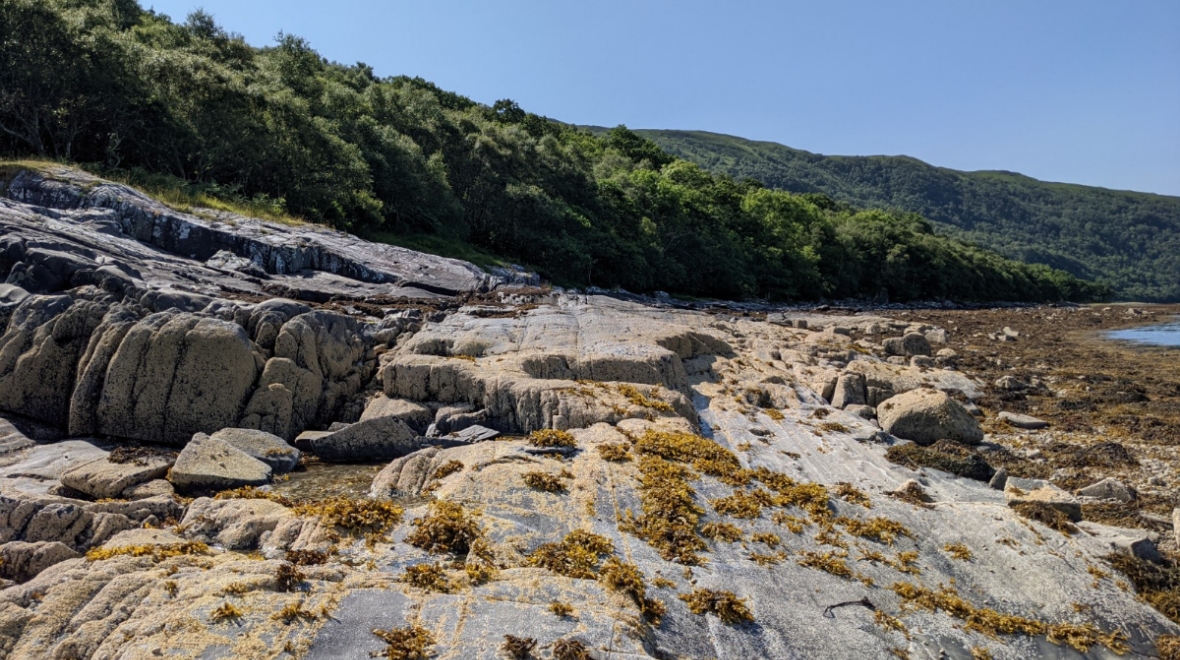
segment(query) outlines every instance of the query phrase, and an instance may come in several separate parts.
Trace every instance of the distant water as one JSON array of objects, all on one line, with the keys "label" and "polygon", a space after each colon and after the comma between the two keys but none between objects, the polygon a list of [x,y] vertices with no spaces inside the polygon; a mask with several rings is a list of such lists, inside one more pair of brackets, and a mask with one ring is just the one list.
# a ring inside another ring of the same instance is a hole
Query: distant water
[{"label": "distant water", "polygon": [[1166,324],[1147,326],[1109,332],[1107,336],[1112,339],[1159,346],[1180,347],[1180,319]]}]

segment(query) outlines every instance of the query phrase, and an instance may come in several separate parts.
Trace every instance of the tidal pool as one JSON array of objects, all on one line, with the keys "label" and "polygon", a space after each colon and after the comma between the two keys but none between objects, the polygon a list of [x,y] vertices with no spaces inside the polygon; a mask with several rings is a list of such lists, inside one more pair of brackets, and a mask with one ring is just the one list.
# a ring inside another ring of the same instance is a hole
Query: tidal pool
[{"label": "tidal pool", "polygon": [[1146,326],[1108,332],[1107,337],[1111,339],[1158,346],[1180,347],[1180,319],[1165,324]]}]

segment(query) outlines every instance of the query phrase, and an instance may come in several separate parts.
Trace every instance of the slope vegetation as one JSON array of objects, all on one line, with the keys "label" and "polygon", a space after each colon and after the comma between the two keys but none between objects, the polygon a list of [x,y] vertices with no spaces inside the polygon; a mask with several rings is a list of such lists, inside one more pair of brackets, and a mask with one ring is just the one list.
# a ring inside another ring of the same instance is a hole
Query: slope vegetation
[{"label": "slope vegetation", "polygon": [[857,207],[890,209],[917,213],[934,222],[939,233],[975,243],[1019,261],[1048,265],[1110,286],[1118,298],[1155,301],[1180,301],[1180,198],[1159,195],[1039,181],[1023,175],[1000,171],[965,172],[932,166],[911,157],[863,157],[824,156],[775,144],[704,132],[647,130],[637,131],[673,155],[693,161],[712,172],[757,179],[772,188],[799,193],[821,193]]}]

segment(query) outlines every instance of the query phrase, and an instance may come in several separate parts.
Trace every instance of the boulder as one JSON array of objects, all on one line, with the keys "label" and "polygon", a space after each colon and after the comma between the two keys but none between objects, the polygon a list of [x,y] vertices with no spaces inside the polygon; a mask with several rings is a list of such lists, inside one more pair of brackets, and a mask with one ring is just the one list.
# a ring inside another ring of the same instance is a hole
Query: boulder
[{"label": "boulder", "polygon": [[260,486],[269,482],[272,475],[271,466],[219,439],[198,432],[177,458],[168,478],[176,488],[182,491],[231,489],[243,486]]},{"label": "boulder", "polygon": [[852,404],[843,409],[847,412],[867,420],[873,420],[876,416],[876,411],[872,406]]},{"label": "boulder", "polygon": [[923,369],[933,368],[935,365],[935,359],[928,356],[922,355],[915,355],[910,358],[910,366]]},{"label": "boulder", "polygon": [[979,444],[983,439],[983,432],[977,420],[960,404],[944,392],[922,388],[910,391],[889,399],[877,407],[877,418],[884,430],[897,437],[911,440],[920,445],[929,445],[941,439],[948,439],[967,444]]},{"label": "boulder", "polygon": [[866,387],[864,375],[855,373],[843,373],[837,380],[831,401],[832,405],[842,410],[851,405],[864,405],[866,401]]},{"label": "boulder", "polygon": [[1079,490],[1078,494],[1083,496],[1127,502],[1134,501],[1138,496],[1135,490],[1117,479],[1108,477]]},{"label": "boulder", "polygon": [[226,428],[216,432],[210,437],[220,440],[270,466],[274,472],[279,474],[289,472],[297,466],[300,456],[300,451],[279,437],[261,430],[233,428]]},{"label": "boulder", "polygon": [[1092,540],[1104,545],[1112,552],[1129,554],[1143,560],[1158,563],[1163,561],[1163,557],[1157,548],[1157,535],[1153,532],[1142,529],[1134,529],[1120,528],[1084,521],[1080,521],[1077,526],[1086,532]]},{"label": "boulder", "polygon": [[308,450],[324,460],[342,462],[361,461],[388,460],[404,456],[420,448],[416,433],[401,420],[393,417],[379,417],[356,423],[341,431],[309,439]]},{"label": "boulder", "polygon": [[417,495],[425,485],[439,464],[437,457],[442,450],[438,447],[427,447],[392,461],[376,475],[371,486],[370,497],[381,499],[386,499],[399,495]]},{"label": "boulder", "polygon": [[1013,427],[1029,430],[1037,430],[1049,427],[1049,422],[1027,415],[1008,412],[1000,412],[998,418]]},{"label": "boulder", "polygon": [[935,328],[925,332],[924,335],[928,342],[933,345],[945,345],[948,341],[948,334],[945,329]]},{"label": "boulder", "polygon": [[427,407],[415,402],[404,399],[387,397],[383,394],[379,394],[369,401],[360,417],[360,421],[381,417],[396,417],[404,422],[418,433],[425,433],[426,429],[434,419],[434,413]]},{"label": "boulder", "polygon": [[97,499],[122,497],[123,492],[146,482],[163,478],[173,462],[169,457],[157,455],[139,458],[125,462],[116,463],[105,457],[74,468],[61,476],[61,484]]},{"label": "boulder", "polygon": [[994,382],[994,386],[998,389],[1004,391],[1018,391],[1027,389],[1028,385],[1022,381],[1010,375],[1006,375],[999,378]]},{"label": "boulder", "polygon": [[0,546],[0,575],[18,582],[24,582],[33,578],[46,568],[64,561],[82,556],[79,552],[62,542],[40,542],[34,543],[15,541]]},{"label": "boulder", "polygon": [[929,356],[933,353],[929,342],[925,336],[916,332],[910,332],[901,337],[888,338],[884,341],[883,346],[886,353],[891,356],[910,357],[917,355]]}]

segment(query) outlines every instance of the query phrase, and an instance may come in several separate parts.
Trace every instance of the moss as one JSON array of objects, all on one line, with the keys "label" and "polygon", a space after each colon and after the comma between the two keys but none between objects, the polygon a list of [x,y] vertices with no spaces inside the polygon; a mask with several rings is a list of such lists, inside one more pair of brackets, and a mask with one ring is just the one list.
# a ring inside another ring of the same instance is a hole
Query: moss
[{"label": "moss", "polygon": [[410,586],[428,591],[442,593],[449,593],[453,590],[453,586],[447,577],[444,569],[439,563],[427,564],[423,563],[407,567],[399,579]]},{"label": "moss", "polygon": [[458,504],[444,500],[431,501],[427,515],[413,521],[414,530],[406,537],[406,542],[432,553],[466,554],[474,541],[482,536],[483,531],[477,520],[478,514],[468,511]]},{"label": "moss", "polygon": [[605,443],[597,446],[596,448],[603,460],[614,462],[619,462],[632,460],[627,445],[620,443]]},{"label": "moss", "polygon": [[501,646],[501,651],[510,658],[514,660],[526,660],[532,657],[532,652],[536,648],[538,641],[534,638],[524,638],[506,634],[504,637],[504,642]]},{"label": "moss", "polygon": [[300,620],[314,620],[318,617],[314,612],[304,609],[304,604],[302,600],[297,600],[287,604],[278,612],[271,616],[272,620],[281,621],[289,625],[294,622]]},{"label": "moss", "polygon": [[902,600],[903,608],[936,612],[940,610],[965,622],[965,628],[994,638],[1000,635],[1026,634],[1032,636],[1044,635],[1054,644],[1066,644],[1082,653],[1088,652],[1091,646],[1101,645],[1119,654],[1129,651],[1125,633],[1117,630],[1105,635],[1101,633],[1091,624],[1049,624],[1036,619],[1000,613],[990,608],[978,608],[964,599],[951,587],[940,587],[937,591],[907,583],[897,582],[890,587]]},{"label": "moss", "polygon": [[465,466],[460,460],[451,460],[437,467],[432,474],[431,478],[437,480],[442,479],[454,473],[462,471]]},{"label": "moss", "polygon": [[913,535],[904,525],[897,521],[882,517],[875,517],[868,520],[862,520],[844,517],[836,518],[835,523],[843,527],[851,534],[858,537],[866,538],[892,546],[898,537],[904,536],[912,539]]},{"label": "moss", "polygon": [[553,429],[544,429],[533,431],[527,438],[528,443],[533,446],[543,448],[574,448],[578,445],[573,435],[566,431]]},{"label": "moss", "polygon": [[543,544],[526,557],[525,565],[541,567],[567,577],[578,579],[594,579],[601,559],[614,552],[613,543],[605,537],[580,530],[571,531],[561,542]]},{"label": "moss", "polygon": [[387,630],[374,629],[371,633],[386,643],[387,647],[378,653],[370,654],[375,657],[382,657],[388,660],[427,660],[432,654],[427,651],[436,643],[430,631],[417,625],[407,627],[395,628]]},{"label": "moss", "polygon": [[296,565],[321,565],[326,563],[330,554],[329,552],[313,550],[287,550],[285,554],[286,561]]},{"label": "moss", "polygon": [[1067,514],[1045,502],[1022,502],[1012,507],[1015,512],[1025,518],[1039,522],[1055,530],[1067,535],[1071,535],[1079,530],[1073,524]]},{"label": "moss", "polygon": [[563,638],[554,642],[551,650],[552,652],[553,660],[593,660],[588,648],[584,643],[576,639]]},{"label": "moss", "polygon": [[835,491],[835,495],[847,502],[872,509],[872,503],[867,494],[846,482],[841,482],[836,485]]},{"label": "moss", "polygon": [[646,588],[643,574],[636,565],[624,562],[616,557],[611,557],[602,566],[598,576],[599,581],[612,591],[618,592],[630,597],[647,620],[658,625],[659,620],[666,612],[664,604],[660,601],[646,597]]},{"label": "moss", "polygon": [[191,555],[203,555],[209,553],[209,548],[205,543],[192,541],[171,544],[128,546],[109,548],[102,547],[93,548],[86,553],[86,559],[91,562],[104,560],[119,556],[125,556],[140,557],[149,556],[158,562],[167,558]]},{"label": "moss", "polygon": [[973,557],[971,550],[965,545],[961,543],[947,543],[943,549],[955,559],[963,561],[970,561]]},{"label": "moss", "polygon": [[566,489],[565,485],[559,477],[542,471],[530,471],[522,475],[522,479],[526,485],[535,490],[553,493],[564,493]]},{"label": "moss", "polygon": [[244,612],[241,609],[229,602],[224,602],[218,607],[211,611],[210,616],[211,621],[218,622],[229,620],[237,620],[244,616]]},{"label": "moss", "polygon": [[277,567],[275,577],[275,585],[278,590],[286,592],[294,591],[300,587],[305,579],[305,575],[293,564],[284,562]]},{"label": "moss", "polygon": [[568,618],[573,616],[574,612],[574,608],[568,604],[560,601],[554,600],[549,604],[548,609],[555,615],[562,618]]},{"label": "moss", "polygon": [[721,591],[699,588],[689,594],[679,595],[680,599],[685,602],[692,613],[699,615],[713,614],[726,624],[735,625],[753,621],[754,617],[743,599],[728,591]]},{"label": "moss", "polygon": [[963,445],[947,440],[940,440],[932,445],[925,447],[912,443],[894,445],[886,451],[886,458],[892,462],[914,468],[921,467],[928,467],[941,470],[959,476],[984,481],[990,480],[995,473],[984,457],[974,450]]},{"label": "moss", "polygon": [[731,543],[740,542],[743,538],[743,533],[740,528],[730,523],[720,522],[712,522],[701,525],[699,531],[700,535],[715,541],[722,541]]},{"label": "moss", "polygon": [[344,497],[339,497],[326,500],[301,503],[293,508],[298,515],[318,516],[326,523],[353,536],[367,538],[371,540],[385,540],[385,534],[401,522],[404,512],[403,508],[389,501],[368,499],[355,499]]},{"label": "moss", "polygon": [[836,576],[847,578],[852,578],[852,572],[847,565],[843,558],[833,552],[820,553],[811,551],[805,551],[801,553],[802,558],[796,561],[801,566],[822,570]]}]

